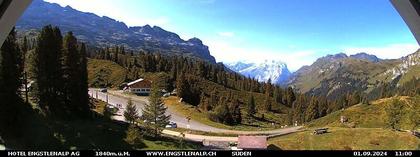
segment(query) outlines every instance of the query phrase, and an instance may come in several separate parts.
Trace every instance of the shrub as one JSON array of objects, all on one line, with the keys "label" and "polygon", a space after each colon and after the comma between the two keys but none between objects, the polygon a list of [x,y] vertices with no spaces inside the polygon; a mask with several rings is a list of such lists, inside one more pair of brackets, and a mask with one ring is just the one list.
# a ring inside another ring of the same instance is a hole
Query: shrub
[{"label": "shrub", "polygon": [[144,146],[143,142],[142,144],[142,138],[143,140],[142,134],[139,128],[136,126],[132,124],[128,127],[128,128],[126,132],[126,136],[124,140],[125,141],[129,144],[139,148]]}]

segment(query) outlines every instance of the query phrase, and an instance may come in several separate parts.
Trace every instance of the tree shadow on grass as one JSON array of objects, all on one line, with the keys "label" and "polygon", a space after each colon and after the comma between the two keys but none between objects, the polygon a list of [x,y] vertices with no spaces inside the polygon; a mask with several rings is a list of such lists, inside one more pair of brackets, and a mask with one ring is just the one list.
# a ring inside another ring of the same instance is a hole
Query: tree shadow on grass
[{"label": "tree shadow on grass", "polygon": [[30,104],[24,103],[20,98],[12,102],[13,107],[8,108],[2,113],[5,115],[1,115],[1,126],[0,136],[3,138],[6,148],[11,149],[46,149],[50,148],[59,149],[63,149],[63,148],[58,140],[54,138],[53,134],[42,116],[35,110],[31,108]]},{"label": "tree shadow on grass", "polygon": [[97,149],[122,150],[120,149],[129,150],[133,148],[130,145],[124,141],[126,134],[125,132],[128,126],[127,124],[115,122],[102,116],[95,116],[95,118],[87,120],[54,120],[43,115],[29,105],[20,101],[16,104],[20,108],[15,108],[10,115],[16,115],[8,117],[2,115],[0,134],[7,149],[38,150],[46,149],[63,150],[71,149],[84,150]]},{"label": "tree shadow on grass", "polygon": [[283,150],[281,148],[273,144],[269,144],[271,145],[268,145],[267,149],[270,150]]},{"label": "tree shadow on grass", "polygon": [[107,119],[103,117],[97,117],[97,118],[90,120],[57,121],[54,122],[55,133],[63,144],[65,148],[78,149],[106,149],[111,150],[132,149],[130,145],[123,140],[126,136],[127,124],[120,123]]}]

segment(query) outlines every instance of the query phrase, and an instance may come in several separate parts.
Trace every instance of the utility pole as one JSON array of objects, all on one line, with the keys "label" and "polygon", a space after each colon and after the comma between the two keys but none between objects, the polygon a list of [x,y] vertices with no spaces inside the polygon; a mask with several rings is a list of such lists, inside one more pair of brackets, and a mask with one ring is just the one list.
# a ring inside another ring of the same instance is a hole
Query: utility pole
[{"label": "utility pole", "polygon": [[108,91],[106,94],[106,101],[108,105]]},{"label": "utility pole", "polygon": [[[108,91],[106,90],[106,100],[107,104],[109,104],[108,99]],[[109,81],[107,77],[106,85],[105,90],[106,88],[107,89]]]},{"label": "utility pole", "polygon": [[28,95],[28,91],[29,93],[28,89],[28,85],[27,72],[24,72],[24,77],[25,91],[25,100],[27,104],[29,100]]}]

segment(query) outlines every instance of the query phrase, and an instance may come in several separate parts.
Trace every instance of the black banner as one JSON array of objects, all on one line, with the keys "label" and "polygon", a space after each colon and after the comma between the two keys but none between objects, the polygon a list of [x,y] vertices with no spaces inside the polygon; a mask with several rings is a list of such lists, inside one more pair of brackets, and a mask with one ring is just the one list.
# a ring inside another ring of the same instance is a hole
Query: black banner
[{"label": "black banner", "polygon": [[209,157],[228,156],[235,157],[233,156],[244,157],[273,157],[286,156],[284,157],[293,156],[332,156],[348,157],[371,156],[379,157],[383,156],[396,157],[407,157],[416,156],[420,155],[418,150],[408,151],[400,150],[402,151],[384,151],[380,150],[360,151],[284,151],[262,150],[242,150],[238,151],[208,150],[173,150],[151,151],[110,151],[106,150],[96,151],[92,150],[76,151],[55,151],[49,150],[41,151],[19,150],[7,150],[5,151],[0,151],[0,156],[15,157],[74,157],[83,156],[106,157],[136,157],[140,156],[151,157]]}]

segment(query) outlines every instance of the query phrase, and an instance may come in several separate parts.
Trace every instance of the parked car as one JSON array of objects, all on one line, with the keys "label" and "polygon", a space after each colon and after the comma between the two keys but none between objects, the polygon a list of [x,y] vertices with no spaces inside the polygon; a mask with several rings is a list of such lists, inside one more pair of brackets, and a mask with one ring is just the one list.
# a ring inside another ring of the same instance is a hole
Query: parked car
[{"label": "parked car", "polygon": [[169,124],[164,127],[168,128],[177,128],[177,124],[174,122],[169,122]]},{"label": "parked car", "polygon": [[107,88],[102,88],[98,90],[101,92],[107,93],[105,92],[107,92]]}]

